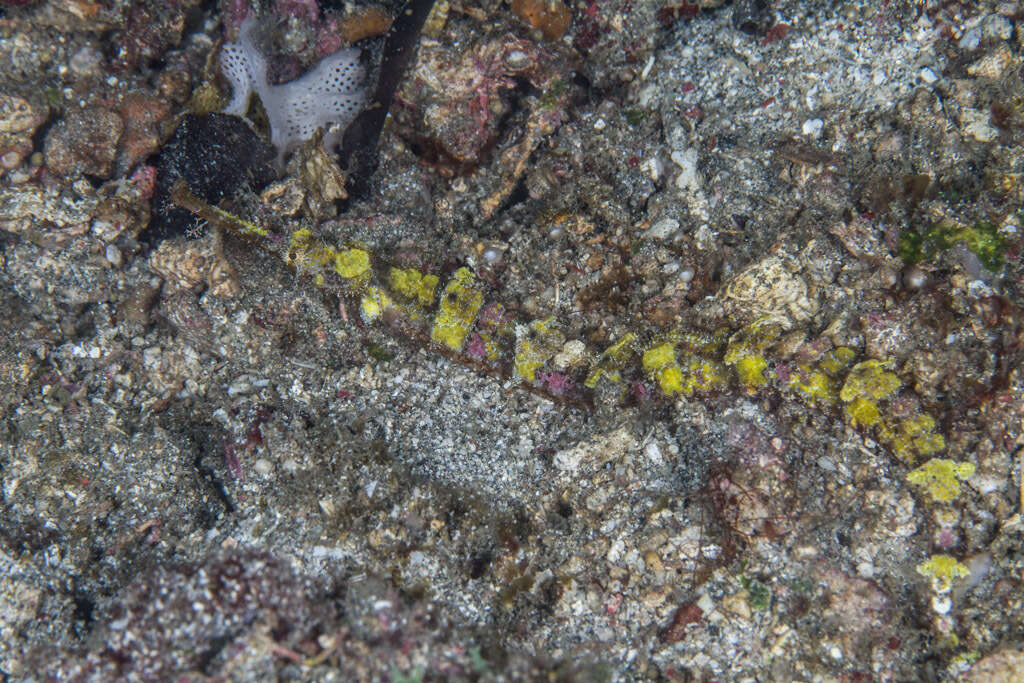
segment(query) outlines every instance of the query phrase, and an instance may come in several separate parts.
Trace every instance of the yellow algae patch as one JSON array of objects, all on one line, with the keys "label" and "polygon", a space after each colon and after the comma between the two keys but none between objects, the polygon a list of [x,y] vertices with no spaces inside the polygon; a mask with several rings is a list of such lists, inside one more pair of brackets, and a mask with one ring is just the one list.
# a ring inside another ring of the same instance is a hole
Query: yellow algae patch
[{"label": "yellow algae patch", "polygon": [[847,369],[856,357],[856,351],[848,347],[840,346],[824,354],[817,364],[819,368],[831,377],[836,377]]},{"label": "yellow algae patch", "polygon": [[913,444],[914,448],[922,455],[931,455],[945,449],[946,445],[944,437],[940,434],[934,433],[927,433],[918,437],[914,437]]},{"label": "yellow algae patch", "polygon": [[455,351],[461,350],[464,341],[483,303],[483,294],[475,285],[475,277],[466,267],[458,269],[452,279],[448,283],[442,295],[438,311],[431,332],[431,337],[434,342],[444,345]]},{"label": "yellow algae patch", "polygon": [[840,398],[845,402],[849,402],[859,397],[878,400],[890,397],[900,388],[901,383],[897,375],[888,371],[889,363],[885,361],[873,360],[868,360],[855,365],[848,376],[840,392]]},{"label": "yellow algae patch", "polygon": [[833,380],[823,370],[801,363],[790,375],[786,388],[808,399],[828,403],[835,403],[837,397]]},{"label": "yellow algae patch", "polygon": [[514,368],[517,375],[531,382],[535,381],[536,370],[543,366],[546,361],[533,343],[529,340],[523,340],[518,345],[514,363]]},{"label": "yellow algae patch", "polygon": [[[891,398],[900,388],[901,382],[897,375],[888,370],[888,361],[868,360],[857,364],[852,368],[839,393],[840,399],[846,404],[845,411],[854,426],[872,427],[881,421],[881,413],[877,401]],[[880,436],[885,440],[891,440],[892,433],[886,431],[883,425],[883,432]]]},{"label": "yellow algae patch", "polygon": [[549,359],[553,357],[561,347],[564,341],[564,336],[558,331],[552,328],[553,316],[543,320],[534,321],[529,328],[521,333],[516,345],[516,353],[514,361],[514,368],[517,375],[530,382],[536,381],[536,371],[545,365]]},{"label": "yellow algae patch", "polygon": [[363,320],[368,323],[372,322],[379,318],[388,307],[392,306],[392,301],[384,291],[375,286],[370,286],[360,300],[360,313]]},{"label": "yellow algae patch", "polygon": [[973,474],[976,466],[972,463],[960,463],[947,459],[932,459],[920,467],[910,472],[907,476],[908,481],[913,484],[923,486],[934,501],[949,502],[956,498],[961,492],[960,482]]},{"label": "yellow algae patch", "polygon": [[878,423],[880,419],[880,414],[876,403],[862,398],[858,398],[850,402],[846,407],[846,412],[854,426],[871,427]]},{"label": "yellow algae patch", "polygon": [[674,348],[671,343],[666,342],[651,348],[644,352],[642,359],[642,363],[645,370],[650,374],[667,366],[676,364]]},{"label": "yellow algae patch", "polygon": [[317,285],[324,285],[324,272],[329,268],[333,269],[337,253],[335,249],[314,239],[310,230],[306,229],[301,229],[294,232],[289,240],[286,259],[289,264],[300,274],[312,274]]},{"label": "yellow algae patch", "polygon": [[723,359],[726,364],[733,367],[741,384],[749,390],[756,389],[768,383],[764,372],[769,365],[763,352],[782,334],[778,325],[766,319],[761,319],[752,323],[735,334],[729,343]]},{"label": "yellow algae patch", "polygon": [[436,291],[439,281],[438,277],[432,274],[423,274],[415,268],[400,269],[392,267],[389,272],[389,282],[391,289],[395,292],[425,308],[431,305],[435,299]]},{"label": "yellow algae patch", "polygon": [[757,354],[744,355],[734,360],[733,366],[741,383],[745,386],[755,388],[765,385],[767,382],[764,372],[768,365],[767,361],[763,355]]},{"label": "yellow algae patch", "polygon": [[969,576],[969,569],[950,555],[940,554],[931,556],[929,560],[917,566],[918,573],[931,579],[934,590],[941,595],[950,592],[954,579]]},{"label": "yellow algae patch", "polygon": [[614,382],[621,382],[621,377],[619,371],[633,354],[633,346],[637,339],[637,335],[633,333],[628,333],[604,351],[599,358],[593,369],[588,375],[584,382],[584,386],[588,388],[595,388],[598,382],[602,377]]},{"label": "yellow algae patch", "polygon": [[657,382],[664,393],[669,395],[684,392],[683,375],[682,370],[675,358],[674,345],[668,342],[664,342],[645,351],[642,357],[642,364],[646,372]]},{"label": "yellow algae patch", "polygon": [[691,396],[695,393],[705,393],[726,388],[727,379],[722,365],[711,360],[697,356],[692,356],[680,366],[682,370],[681,393],[687,396]]},{"label": "yellow algae patch", "polygon": [[334,257],[334,269],[336,273],[344,279],[360,281],[368,277],[370,272],[370,254],[362,249],[350,248],[337,252]]},{"label": "yellow algae patch", "polygon": [[[831,405],[836,404],[839,399],[839,377],[852,363],[857,353],[849,347],[838,347],[825,353],[813,364],[801,363],[791,370],[788,379],[783,387],[808,401]],[[858,424],[864,424],[872,420],[877,421],[877,414],[872,418],[870,409],[860,405],[858,408],[865,408],[865,411],[853,410],[860,413]]]},{"label": "yellow algae patch", "polygon": [[946,446],[943,436],[935,432],[935,420],[929,415],[920,413],[897,422],[893,426],[885,425],[880,429],[880,437],[885,440],[898,458],[908,464],[912,464],[919,455],[929,456],[944,450]]}]

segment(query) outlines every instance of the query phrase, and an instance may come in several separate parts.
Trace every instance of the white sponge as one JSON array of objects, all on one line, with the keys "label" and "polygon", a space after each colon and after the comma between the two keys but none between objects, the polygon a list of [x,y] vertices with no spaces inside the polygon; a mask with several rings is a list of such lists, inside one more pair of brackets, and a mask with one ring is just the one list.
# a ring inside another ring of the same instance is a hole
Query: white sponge
[{"label": "white sponge", "polygon": [[355,48],[341,50],[325,57],[311,70],[299,78],[284,84],[272,85],[267,81],[267,61],[257,49],[253,35],[256,23],[251,14],[241,25],[238,43],[225,43],[221,55],[221,68],[232,87],[232,97],[223,112],[243,117],[247,109],[250,95],[255,90],[267,114],[271,130],[271,141],[278,151],[279,167],[285,156],[299,144],[313,135],[319,127],[325,130],[324,144],[330,149],[338,143],[345,129],[366,103],[365,72],[359,60],[359,50]]}]

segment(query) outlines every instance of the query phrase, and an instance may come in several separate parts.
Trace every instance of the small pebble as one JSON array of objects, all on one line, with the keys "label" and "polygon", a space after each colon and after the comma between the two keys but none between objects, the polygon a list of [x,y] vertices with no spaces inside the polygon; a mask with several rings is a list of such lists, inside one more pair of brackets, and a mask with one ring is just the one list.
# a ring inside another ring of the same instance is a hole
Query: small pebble
[{"label": "small pebble", "polygon": [[924,270],[917,266],[908,266],[903,273],[903,282],[905,287],[910,290],[919,290],[927,283],[927,274]]},{"label": "small pebble", "polygon": [[122,254],[116,245],[112,244],[108,244],[105,248],[105,257],[108,262],[111,265],[115,267],[120,267],[123,261]]},{"label": "small pebble", "polygon": [[899,282],[899,274],[892,268],[884,267],[878,273],[879,280],[883,287],[895,287]]},{"label": "small pebble", "polygon": [[672,152],[670,157],[675,164],[680,168],[680,172],[675,181],[677,189],[693,192],[699,191],[701,186],[701,178],[697,168],[698,158],[698,154],[696,148],[691,147],[684,150],[677,150]]},{"label": "small pebble", "polygon": [[16,168],[21,164],[23,157],[18,151],[10,151],[0,157],[0,167],[8,170]]},{"label": "small pebble", "polygon": [[244,395],[250,393],[253,389],[253,387],[246,377],[240,377],[233,382],[227,389],[227,394],[230,399],[238,395]]},{"label": "small pebble", "polygon": [[76,52],[71,58],[69,64],[71,71],[80,76],[89,75],[96,75],[100,73],[100,68],[103,61],[103,54],[92,46],[86,45]]},{"label": "small pebble", "polygon": [[506,55],[505,62],[508,67],[515,70],[523,69],[529,64],[530,58],[523,50],[513,50]]},{"label": "small pebble", "polygon": [[821,135],[824,125],[823,120],[819,118],[805,120],[802,127],[802,134],[808,137],[817,138]]},{"label": "small pebble", "polygon": [[964,33],[961,37],[958,43],[958,47],[963,50],[970,51],[977,49],[980,44],[982,36],[981,27],[975,26]]},{"label": "small pebble", "polygon": [[644,164],[648,176],[652,181],[657,182],[664,172],[664,165],[662,161],[659,157],[655,156],[647,160]]},{"label": "small pebble", "polygon": [[645,448],[645,454],[650,461],[656,466],[664,465],[664,459],[658,445],[655,441],[651,441]]},{"label": "small pebble", "polygon": [[928,67],[926,67],[920,70],[919,75],[922,81],[927,84],[930,85],[934,83],[938,80],[938,77],[934,71]]},{"label": "small pebble", "polygon": [[503,250],[497,247],[491,246],[486,248],[485,248],[481,256],[486,263],[493,265],[501,261],[503,254]]},{"label": "small pebble", "polygon": [[667,239],[676,233],[680,225],[678,220],[671,218],[662,218],[654,223],[645,233],[648,238],[659,239]]}]

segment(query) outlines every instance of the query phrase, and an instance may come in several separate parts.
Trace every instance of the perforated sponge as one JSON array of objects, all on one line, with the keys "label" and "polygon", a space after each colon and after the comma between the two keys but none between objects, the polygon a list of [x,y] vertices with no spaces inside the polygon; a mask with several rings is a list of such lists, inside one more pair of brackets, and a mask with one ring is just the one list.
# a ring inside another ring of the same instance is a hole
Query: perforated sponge
[{"label": "perforated sponge", "polygon": [[282,165],[284,158],[299,144],[313,135],[318,128],[325,128],[324,144],[329,150],[337,145],[345,129],[362,109],[366,102],[365,71],[359,60],[359,50],[355,48],[344,49],[323,58],[315,67],[299,78],[284,84],[272,85],[267,81],[267,60],[258,50],[254,38],[255,20],[251,15],[241,24],[238,42],[224,44],[221,55],[221,70],[232,86],[232,98],[223,111],[244,118],[252,91],[257,94],[267,114],[271,131],[271,142],[278,151],[278,166]]}]

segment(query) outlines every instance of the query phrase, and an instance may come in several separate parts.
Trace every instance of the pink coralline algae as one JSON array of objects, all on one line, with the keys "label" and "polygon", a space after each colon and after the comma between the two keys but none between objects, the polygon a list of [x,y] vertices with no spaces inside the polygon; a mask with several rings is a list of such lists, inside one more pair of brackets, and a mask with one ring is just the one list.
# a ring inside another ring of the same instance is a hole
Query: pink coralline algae
[{"label": "pink coralline algae", "polygon": [[274,6],[275,14],[285,18],[294,17],[307,20],[311,22],[316,22],[319,18],[319,8],[315,0],[277,0]]}]

